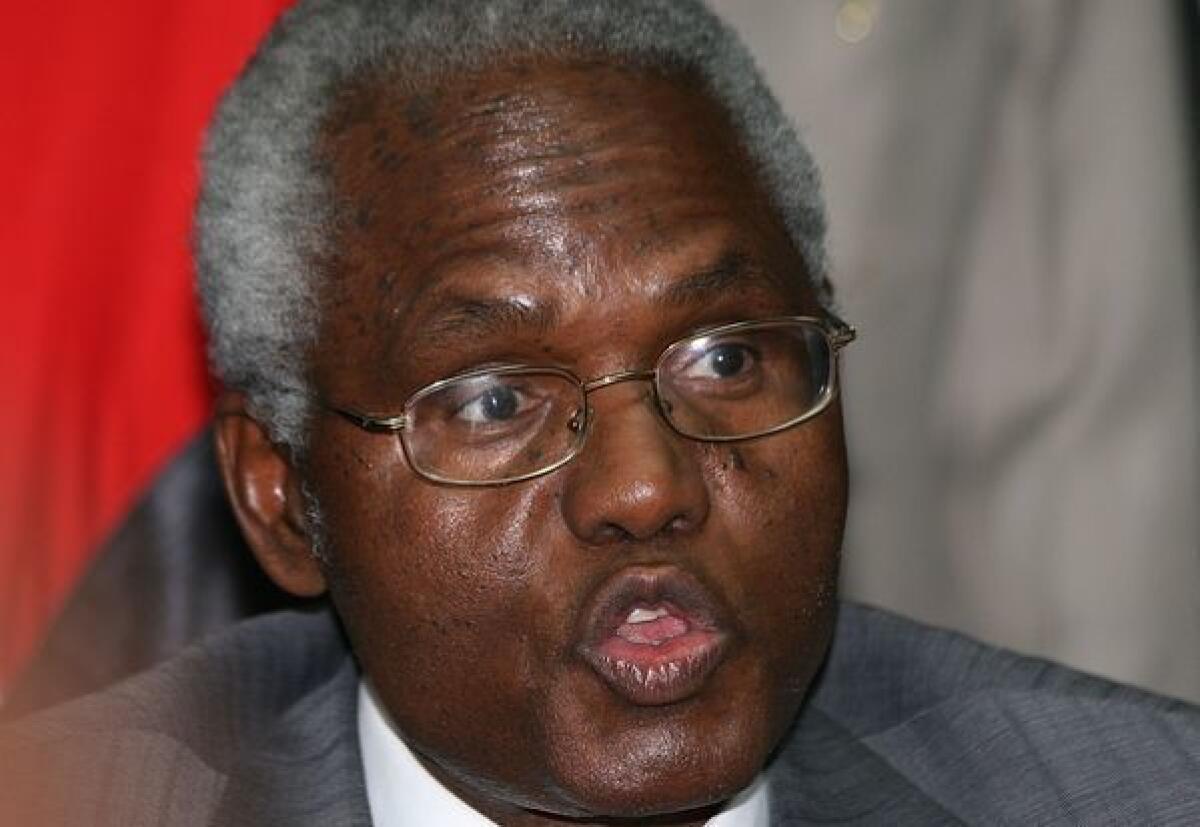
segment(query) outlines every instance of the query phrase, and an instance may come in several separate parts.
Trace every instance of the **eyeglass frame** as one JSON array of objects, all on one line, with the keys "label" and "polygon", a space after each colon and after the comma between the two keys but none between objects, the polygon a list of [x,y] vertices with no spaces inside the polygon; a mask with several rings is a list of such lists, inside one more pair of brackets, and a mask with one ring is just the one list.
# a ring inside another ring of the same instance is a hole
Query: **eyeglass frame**
[{"label": "eyeglass frame", "polygon": [[[857,329],[831,314],[822,317],[798,315],[732,322],[701,329],[670,344],[661,352],[651,370],[623,370],[585,381],[564,367],[515,364],[474,369],[432,382],[418,389],[405,400],[402,413],[388,416],[371,415],[320,400],[321,407],[342,417],[364,431],[397,435],[408,466],[417,476],[436,484],[458,487],[496,487],[518,483],[544,476],[568,464],[582,452],[593,420],[593,411],[587,399],[593,391],[628,381],[650,381],[656,410],[661,420],[678,436],[697,442],[726,443],[746,441],[772,435],[797,426],[823,413],[838,393],[840,351],[857,338]],[[536,374],[559,376],[579,387],[583,403],[581,410],[573,415],[568,427],[579,432],[579,438],[566,455],[545,468],[513,477],[491,480],[466,481],[443,477],[420,468],[413,459],[403,433],[409,429],[409,411],[416,402],[454,383],[478,377],[511,374]],[[825,336],[830,353],[829,377],[820,399],[804,413],[785,422],[751,434],[731,436],[697,436],[681,430],[672,420],[659,393],[659,370],[670,355],[699,338],[744,330],[788,326],[795,324],[816,326]]]}]

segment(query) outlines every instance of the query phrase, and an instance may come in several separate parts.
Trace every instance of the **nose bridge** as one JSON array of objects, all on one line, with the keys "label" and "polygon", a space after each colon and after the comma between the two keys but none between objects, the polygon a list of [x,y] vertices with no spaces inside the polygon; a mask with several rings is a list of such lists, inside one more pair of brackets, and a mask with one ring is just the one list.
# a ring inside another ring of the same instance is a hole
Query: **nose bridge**
[{"label": "nose bridge", "polygon": [[655,374],[653,370],[625,370],[599,377],[583,383],[583,391],[585,395],[589,395],[594,391],[614,385],[627,382],[640,380],[653,382]]},{"label": "nose bridge", "polygon": [[[588,543],[598,543],[617,538],[648,539],[666,530],[677,531],[695,527],[708,515],[707,490],[699,467],[683,438],[674,433],[647,395],[654,396],[650,387],[643,394],[600,402],[606,393],[595,399],[600,411],[591,415],[589,443],[571,471],[563,503],[566,520],[575,534]],[[594,393],[622,383],[653,380],[654,371],[628,370],[603,376],[583,384],[590,406]]]},{"label": "nose bridge", "polygon": [[[643,416],[648,415],[644,422],[652,426],[652,431],[672,430],[661,414],[657,400],[657,391],[653,384],[655,373],[651,370],[623,370],[581,383],[588,408],[590,431],[596,431],[598,418],[600,428],[607,433],[598,438],[594,433],[589,435],[592,450],[596,450],[595,443],[607,440],[615,428],[620,442],[628,442],[631,437],[627,425],[619,425],[619,420],[628,415],[630,409],[644,411]],[[650,383],[646,389],[635,396],[628,397],[626,402],[611,400],[603,404],[604,414],[598,417],[592,404],[593,400],[613,395],[615,386],[641,382]],[[638,438],[636,433],[631,438]]]}]

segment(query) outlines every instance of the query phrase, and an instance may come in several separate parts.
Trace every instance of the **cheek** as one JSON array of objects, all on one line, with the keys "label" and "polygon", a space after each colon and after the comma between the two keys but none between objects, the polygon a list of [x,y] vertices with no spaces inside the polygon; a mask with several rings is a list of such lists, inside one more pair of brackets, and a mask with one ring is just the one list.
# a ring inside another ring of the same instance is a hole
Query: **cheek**
[{"label": "cheek", "polygon": [[847,488],[846,458],[840,418],[833,409],[813,421],[767,439],[733,446],[712,446],[721,469],[713,475],[721,492],[715,498],[725,510],[724,521],[743,537],[761,537],[761,549],[768,556],[779,555],[795,564],[798,570],[822,566],[824,562],[838,558],[846,514]]},{"label": "cheek", "polygon": [[793,686],[806,682],[822,652],[832,624],[846,506],[847,479],[840,418],[829,414],[796,429],[756,443],[715,448],[720,493],[716,498],[736,558],[726,579],[730,600],[741,608],[749,636],[762,647],[767,665],[777,672],[777,685]]},{"label": "cheek", "polygon": [[[532,682],[530,649],[553,644],[539,639],[529,595],[543,575],[544,562],[529,551],[544,546],[529,534],[547,521],[539,512],[537,489],[533,486],[477,491],[436,487],[416,481],[401,463],[349,463],[344,466],[357,471],[322,494],[332,556],[331,592],[360,662],[406,733],[417,743],[428,742],[432,752],[458,752],[486,757],[490,748],[476,734],[495,731],[494,720],[507,720],[513,728],[521,727],[522,711],[513,707],[513,700],[529,696]],[[464,726],[464,718],[478,717],[478,725]]]}]

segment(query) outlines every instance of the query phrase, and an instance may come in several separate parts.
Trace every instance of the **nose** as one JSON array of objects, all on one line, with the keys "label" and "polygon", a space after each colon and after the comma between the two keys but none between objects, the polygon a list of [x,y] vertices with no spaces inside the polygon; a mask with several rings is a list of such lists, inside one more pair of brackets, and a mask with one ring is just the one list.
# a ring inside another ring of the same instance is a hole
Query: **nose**
[{"label": "nose", "polygon": [[708,515],[709,494],[693,443],[675,434],[657,414],[649,386],[643,382],[630,382],[593,391],[588,399],[594,407],[588,440],[582,452],[568,468],[562,505],[565,522],[577,537],[591,546],[633,540],[648,540],[662,535],[691,533],[701,526]]}]

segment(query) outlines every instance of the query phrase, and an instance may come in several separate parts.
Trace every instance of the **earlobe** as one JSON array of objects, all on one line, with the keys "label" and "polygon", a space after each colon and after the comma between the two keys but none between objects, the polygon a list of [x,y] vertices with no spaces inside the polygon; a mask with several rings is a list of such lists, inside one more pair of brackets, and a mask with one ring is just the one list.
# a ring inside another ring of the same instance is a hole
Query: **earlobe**
[{"label": "earlobe", "polygon": [[243,395],[226,391],[219,399],[214,423],[218,461],[228,497],[243,533],[259,563],[273,581],[286,591],[301,597],[312,597],[322,594],[326,588],[324,575],[313,551],[313,545],[306,522],[300,477],[286,451],[272,441],[264,428],[247,410]]}]

